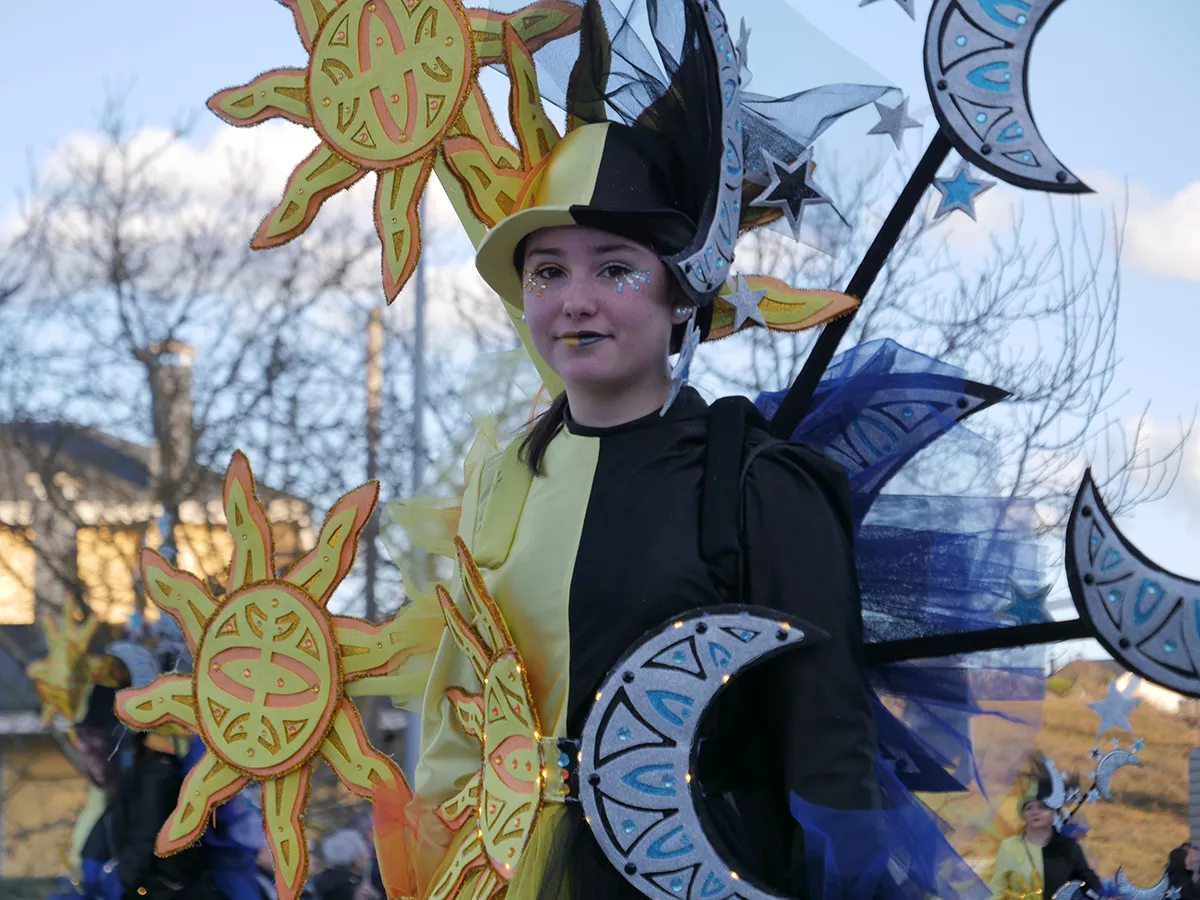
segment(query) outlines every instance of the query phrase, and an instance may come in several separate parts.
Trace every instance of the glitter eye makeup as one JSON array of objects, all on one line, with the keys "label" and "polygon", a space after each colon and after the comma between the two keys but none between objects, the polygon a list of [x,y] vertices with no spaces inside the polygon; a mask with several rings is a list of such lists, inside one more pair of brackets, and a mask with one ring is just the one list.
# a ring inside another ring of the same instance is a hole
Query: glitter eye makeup
[{"label": "glitter eye makeup", "polygon": [[633,290],[639,291],[643,285],[649,285],[651,280],[651,274],[650,270],[637,270],[628,272],[619,276],[615,279],[617,287],[617,294],[623,294],[625,286],[632,286]]},{"label": "glitter eye makeup", "polygon": [[526,293],[532,293],[536,292],[536,296],[541,297],[548,284],[536,273],[532,272],[526,272],[524,280],[524,289]]}]

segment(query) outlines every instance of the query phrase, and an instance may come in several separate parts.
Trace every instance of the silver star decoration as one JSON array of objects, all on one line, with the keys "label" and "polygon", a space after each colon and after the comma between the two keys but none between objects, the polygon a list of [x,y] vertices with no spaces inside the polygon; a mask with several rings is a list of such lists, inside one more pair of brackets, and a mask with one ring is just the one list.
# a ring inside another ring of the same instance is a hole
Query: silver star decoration
[{"label": "silver star decoration", "polygon": [[746,26],[745,18],[740,20],[739,36],[735,46],[739,62],[741,77],[741,85],[744,89],[750,82],[752,76],[749,70],[748,43],[751,32]]},{"label": "silver star decoration", "polygon": [[1108,692],[1104,700],[1088,704],[1088,707],[1101,718],[1097,731],[1097,736],[1101,736],[1111,728],[1132,732],[1128,717],[1129,713],[1141,703],[1141,699],[1133,697],[1133,692],[1141,681],[1134,678],[1124,693],[1118,690],[1115,679],[1109,683]]},{"label": "silver star decoration", "polygon": [[738,275],[731,279],[732,290],[727,294],[721,295],[722,300],[735,308],[734,332],[740,329],[748,318],[765,327],[767,324],[759,307],[759,302],[768,293],[767,289],[751,290],[744,276]]},{"label": "silver star decoration", "polygon": [[766,150],[762,150],[767,174],[748,175],[746,180],[765,187],[752,202],[750,206],[782,209],[796,241],[800,239],[801,220],[805,206],[811,204],[831,204],[830,200],[812,182],[812,148],[810,147],[789,164],[776,158]]},{"label": "silver star decoration", "polygon": [[921,123],[908,115],[909,96],[905,96],[896,107],[889,107],[877,101],[874,104],[881,120],[868,133],[869,135],[886,134],[891,137],[897,150],[901,149],[903,138],[903,132],[908,129],[921,127]]},{"label": "silver star decoration", "polygon": [[[915,22],[915,0],[895,0],[895,1]],[[860,8],[878,1],[876,0],[861,0],[859,4]]]},{"label": "silver star decoration", "polygon": [[700,340],[700,331],[696,323],[696,316],[694,311],[688,321],[682,341],[679,356],[671,372],[671,382],[668,396],[660,411],[660,416],[665,415],[687,381],[691,364]]}]

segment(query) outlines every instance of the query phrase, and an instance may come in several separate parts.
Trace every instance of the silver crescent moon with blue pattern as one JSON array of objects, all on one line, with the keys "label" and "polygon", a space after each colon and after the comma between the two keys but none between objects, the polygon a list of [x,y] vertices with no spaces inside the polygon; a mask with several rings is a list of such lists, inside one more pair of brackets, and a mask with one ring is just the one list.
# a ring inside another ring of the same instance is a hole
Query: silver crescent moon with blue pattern
[{"label": "silver crescent moon with blue pattern", "polygon": [[1179,897],[1179,892],[1170,887],[1168,875],[1164,872],[1159,882],[1149,888],[1142,888],[1133,884],[1124,873],[1123,867],[1119,867],[1114,879],[1114,884],[1120,896],[1126,900],[1163,900],[1171,896]]},{"label": "silver crescent moon with blue pattern", "polygon": [[775,900],[779,896],[753,884],[719,855],[705,828],[698,808],[699,784],[691,776],[697,756],[697,735],[705,712],[726,685],[746,669],[774,655],[814,642],[816,635],[779,612],[762,607],[728,606],[697,610],[645,635],[609,673],[598,692],[583,729],[578,773],[579,795],[588,823],[606,857],[638,891],[650,898],[702,897],[706,900]]},{"label": "silver crescent moon with blue pattern", "polygon": [[1200,583],[1168,572],[1141,553],[1117,528],[1088,472],[1080,486],[1068,523],[1066,539],[1066,565],[1069,585],[1078,613],[1092,624],[1095,635],[1113,657],[1140,676],[1175,691],[1200,698]]},{"label": "silver crescent moon with blue pattern", "polygon": [[1039,133],[1031,111],[1028,78],[1028,59],[1037,34],[1061,0],[934,0],[925,37],[925,74],[938,122],[961,156],[985,171],[1013,185],[1047,192],[1078,193],[1091,191],[1057,159]]}]

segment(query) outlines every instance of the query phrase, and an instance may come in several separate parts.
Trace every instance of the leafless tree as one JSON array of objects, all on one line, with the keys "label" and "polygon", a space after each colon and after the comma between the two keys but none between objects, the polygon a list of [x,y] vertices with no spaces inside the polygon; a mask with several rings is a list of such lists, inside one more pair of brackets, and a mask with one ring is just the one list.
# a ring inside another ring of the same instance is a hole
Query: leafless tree
[{"label": "leafless tree", "polygon": [[[848,332],[841,349],[883,337],[966,370],[969,377],[1011,391],[1009,401],[968,423],[989,455],[977,468],[992,495],[1033,498],[1044,532],[1062,529],[1083,465],[1093,465],[1105,497],[1118,513],[1166,494],[1176,476],[1190,424],[1182,424],[1177,441],[1152,445],[1145,415],[1131,424],[1113,421],[1114,382],[1124,227],[1124,212],[1098,210],[1091,204],[1047,199],[1038,229],[1029,227],[1036,216],[1017,203],[1009,227],[988,234],[986,249],[966,257],[955,246],[943,221],[934,221],[934,191],[908,225]],[[796,244],[769,230],[752,233],[738,254],[740,269],[774,275],[794,285],[838,290],[847,284],[904,177],[897,166],[842,179],[826,174],[848,225],[822,253]],[[723,387],[752,395],[786,386],[795,378],[816,336],[811,332],[784,336],[755,329],[740,339],[741,348],[715,354],[706,376]],[[908,474],[929,494],[944,491],[945,467],[915,465]],[[1050,239],[1031,236],[1038,230]]]},{"label": "leafless tree", "polygon": [[[220,173],[187,178],[188,135],[130,129],[115,104],[91,138],[62,147],[42,169],[21,205],[17,233],[0,258],[0,522],[36,551],[35,601],[43,613],[58,614],[66,597],[88,601],[77,563],[76,531],[104,519],[108,508],[124,508],[119,524],[154,533],[160,512],[179,517],[185,509],[219,522],[220,478],[235,448],[247,453],[265,499],[300,500],[315,529],[324,510],[367,477],[367,333],[371,311],[384,305],[378,285],[378,243],[365,210],[330,204],[301,238],[269,252],[254,252],[247,241],[276,199],[253,158],[230,158]],[[433,266],[428,283],[440,319],[426,341],[426,485],[412,485],[413,355],[411,299],[405,295],[384,312],[377,472],[383,500],[423,492],[442,494],[461,489],[461,457],[475,429],[458,402],[467,362],[481,349],[515,347],[515,337],[491,298],[448,282]],[[146,447],[152,447],[149,484],[106,476],[104,461],[80,464],[73,441],[80,437],[144,461]],[[395,567],[378,553],[377,615],[392,613],[405,597]],[[333,602],[339,611],[364,614],[362,556]],[[36,653],[35,638],[1,633],[4,651],[20,666]],[[321,769],[313,798],[339,807],[346,799],[326,789],[331,772]],[[30,574],[0,552],[0,577],[21,578]],[[426,232],[426,257],[438,260],[439,236]],[[211,571],[209,584],[220,591],[223,571]]]}]

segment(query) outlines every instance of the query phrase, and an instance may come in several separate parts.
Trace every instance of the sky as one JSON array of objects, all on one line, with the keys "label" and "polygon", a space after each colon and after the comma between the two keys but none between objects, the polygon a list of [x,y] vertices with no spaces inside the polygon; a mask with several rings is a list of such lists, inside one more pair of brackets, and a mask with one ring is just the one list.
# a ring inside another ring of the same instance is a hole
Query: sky
[{"label": "sky", "polygon": [[[1067,0],[1053,15],[1039,37],[1031,62],[1032,104],[1040,129],[1058,157],[1097,192],[1084,199],[1084,213],[1098,217],[1129,198],[1120,332],[1117,417],[1135,416],[1149,403],[1152,420],[1165,436],[1195,414],[1200,397],[1200,358],[1195,351],[1200,319],[1200,118],[1192,113],[1200,71],[1200,5],[1193,0]],[[209,0],[205,4],[122,0],[118,5],[64,0],[54,4],[15,3],[5,17],[9,40],[0,68],[7,89],[0,99],[5,138],[0,144],[0,226],[9,219],[34,170],[69,136],[92,130],[108,96],[122,94],[132,124],[155,129],[190,121],[198,157],[217,142],[246,139],[208,113],[203,104],[208,95],[275,67],[306,65],[289,10],[273,0]],[[861,8],[857,0],[752,0],[756,3],[790,3],[829,36],[912,97],[912,112],[926,124],[905,136],[904,158],[914,164],[934,128],[921,69],[923,22],[932,0],[916,0],[919,22],[910,21],[895,0],[879,0]],[[1200,441],[1193,441],[1181,478],[1167,500],[1140,508],[1121,526],[1159,562],[1185,575],[1200,579]],[[822,57],[820,47],[805,47],[786,26],[748,16],[754,89],[795,90]],[[1002,184],[980,199],[978,226],[964,219],[951,227],[977,242],[1002,223],[1012,203],[1041,204],[1043,200]],[[279,181],[315,140],[301,131],[280,145]],[[726,13],[734,23],[751,0],[727,0]]]}]

